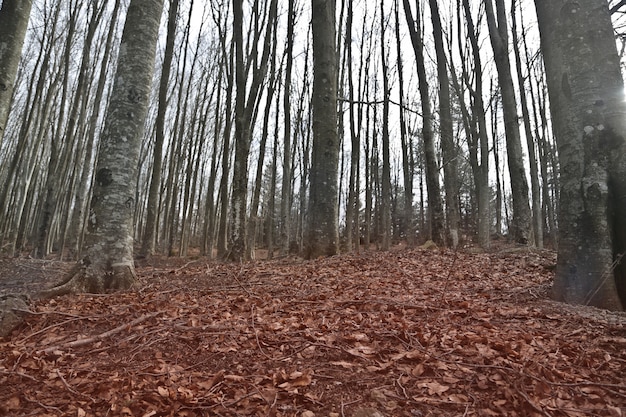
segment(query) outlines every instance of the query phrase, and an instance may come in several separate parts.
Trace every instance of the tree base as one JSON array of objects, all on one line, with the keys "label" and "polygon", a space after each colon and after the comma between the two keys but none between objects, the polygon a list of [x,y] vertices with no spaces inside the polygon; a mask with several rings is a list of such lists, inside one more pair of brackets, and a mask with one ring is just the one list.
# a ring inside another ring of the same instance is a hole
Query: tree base
[{"label": "tree base", "polygon": [[41,298],[49,298],[68,294],[91,293],[105,293],[120,290],[126,290],[134,288],[138,285],[137,277],[133,265],[121,265],[111,266],[107,268],[98,268],[94,265],[90,263],[88,259],[84,258],[75,265],[68,273],[63,280],[51,288],[42,291],[37,295]]}]

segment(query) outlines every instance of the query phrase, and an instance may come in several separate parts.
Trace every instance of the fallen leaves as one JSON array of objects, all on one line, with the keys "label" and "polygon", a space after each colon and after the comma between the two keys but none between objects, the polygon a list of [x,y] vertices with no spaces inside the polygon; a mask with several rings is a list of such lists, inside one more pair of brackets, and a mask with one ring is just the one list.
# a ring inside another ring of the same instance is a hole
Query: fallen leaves
[{"label": "fallen leaves", "polygon": [[214,416],[345,416],[365,410],[387,416],[623,416],[626,408],[626,315],[555,303],[545,297],[552,277],[542,265],[554,261],[551,253],[522,253],[503,255],[469,254],[419,249],[346,255],[309,262],[290,259],[241,265],[171,259],[167,264],[138,268],[143,285],[140,291],[98,296],[83,295],[38,302],[22,328],[0,346],[0,415]]}]

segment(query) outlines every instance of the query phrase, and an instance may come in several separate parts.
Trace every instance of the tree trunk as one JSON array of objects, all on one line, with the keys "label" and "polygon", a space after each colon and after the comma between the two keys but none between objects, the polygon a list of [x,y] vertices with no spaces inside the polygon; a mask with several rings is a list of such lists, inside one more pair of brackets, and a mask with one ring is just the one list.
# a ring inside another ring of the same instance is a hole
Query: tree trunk
[{"label": "tree trunk", "polygon": [[407,124],[405,116],[404,89],[404,65],[402,57],[402,39],[400,29],[399,9],[398,0],[394,0],[394,7],[395,33],[398,71],[399,108],[400,137],[402,156],[403,189],[403,199],[402,228],[405,235],[406,242],[409,247],[414,246],[415,240],[415,227],[413,205],[413,167],[410,156],[413,151],[409,143],[409,139],[407,133]]},{"label": "tree trunk", "polygon": [[380,220],[382,241],[381,246],[382,250],[389,250],[391,246],[391,190],[390,167],[389,109],[390,91],[387,60],[385,49],[386,40],[385,35],[386,20],[384,12],[384,0],[380,0],[381,24],[380,35],[381,42],[380,46],[383,83],[383,93],[382,138],[382,150],[383,160],[382,164],[381,205]]},{"label": "tree trunk", "polygon": [[415,55],[418,75],[423,120],[422,137],[424,146],[426,186],[427,190],[429,228],[428,237],[439,245],[443,245],[445,241],[443,209],[439,180],[439,169],[436,156],[432,122],[432,113],[427,75],[424,64],[424,46],[421,31],[421,16],[419,8],[419,0],[415,1],[418,7],[414,21],[410,7],[409,0],[403,0],[404,10]]},{"label": "tree trunk", "polygon": [[291,160],[292,152],[291,129],[291,84],[293,61],[293,50],[295,18],[295,0],[288,0],[288,7],[287,38],[286,53],[285,51],[286,60],[284,94],[284,140],[283,169],[281,193],[280,222],[280,251],[281,255],[286,255],[288,251],[291,237],[290,216],[291,208],[291,190],[292,172]]},{"label": "tree trunk", "polygon": [[47,296],[76,292],[88,292],[101,293],[109,290],[130,288],[136,284],[136,277],[133,258],[133,217],[135,202],[135,183],[137,175],[137,164],[150,93],[163,0],[132,0],[128,10],[119,55],[117,72],[111,95],[111,103],[108,111],[95,173],[95,181],[89,218],[86,255],[68,275],[66,280],[54,288],[42,292]]},{"label": "tree trunk", "polygon": [[[516,64],[518,83],[520,94],[520,101],[527,145],[529,156],[532,201],[532,229],[534,237],[534,244],[538,249],[543,249],[543,219],[541,207],[541,190],[539,184],[539,171],[535,148],[535,139],[531,128],[530,117],[525,91],[525,79],[522,72],[522,66],[520,49],[517,31],[517,22],[516,13],[517,7],[515,0],[511,4],[513,47]],[[522,23],[522,34],[526,33]],[[530,72],[529,62],[527,62],[528,71]]]},{"label": "tree trunk", "polygon": [[536,5],[554,128],[558,147],[561,177],[558,262],[552,295],[555,299],[574,304],[582,304],[622,311],[626,296],[625,264],[622,260],[626,246],[626,144],[626,104],[623,97],[624,86],[620,70],[620,63],[613,34],[613,29],[606,0],[589,0],[579,3],[562,0],[534,1]]},{"label": "tree trunk", "polygon": [[[245,260],[249,254],[246,250],[247,240],[247,201],[248,179],[248,160],[252,135],[252,131],[261,85],[265,77],[270,54],[273,22],[277,17],[277,0],[272,0],[269,6],[268,19],[268,26],[265,36],[261,60],[254,56],[247,57],[248,62],[244,64],[244,51],[242,27],[243,23],[243,0],[233,0],[235,59],[235,79],[236,87],[235,110],[235,158],[233,168],[233,183],[231,199],[230,230],[228,259],[235,261]],[[255,27],[253,43],[257,44],[260,37],[260,28]],[[247,89],[248,80],[247,72],[252,69],[252,80]],[[256,45],[251,52],[256,53]]]},{"label": "tree trunk", "polygon": [[457,164],[457,148],[454,138],[450,99],[449,80],[447,65],[447,60],[444,47],[441,22],[437,0],[429,0],[437,60],[437,69],[439,85],[440,136],[443,159],[444,181],[446,208],[446,221],[451,247],[456,248],[459,242],[459,230],[460,220]]},{"label": "tree trunk", "polygon": [[335,39],[336,32],[335,21],[335,0],[311,0],[314,73],[312,100],[313,139],[310,175],[310,191],[305,256],[308,259],[337,254],[339,241],[337,210],[338,192],[338,171],[339,143],[337,129],[337,63]]},{"label": "tree trunk", "polygon": [[158,95],[158,105],[156,123],[156,135],[153,154],[153,160],[147,206],[147,214],[144,235],[140,255],[144,257],[154,255],[156,231],[158,203],[161,185],[161,174],[163,159],[163,147],[165,140],[165,120],[168,103],[168,88],[171,69],[174,53],[174,47],[176,35],[179,0],[170,0],[167,30],[167,36]]},{"label": "tree trunk", "polygon": [[18,67],[22,52],[22,48],[30,16],[32,4],[32,0],[3,0],[0,10],[0,145],[1,145],[11,105],[14,83]]},{"label": "tree trunk", "polygon": [[493,9],[492,0],[484,0],[485,8],[494,55],[502,99],[507,149],[507,157],[512,194],[513,206],[513,217],[509,233],[512,238],[518,243],[524,244],[528,243],[531,220],[531,214],[528,195],[529,189],[526,177],[517,114],[517,108],[509,58],[507,25],[506,18],[504,0],[496,0],[497,18]]}]

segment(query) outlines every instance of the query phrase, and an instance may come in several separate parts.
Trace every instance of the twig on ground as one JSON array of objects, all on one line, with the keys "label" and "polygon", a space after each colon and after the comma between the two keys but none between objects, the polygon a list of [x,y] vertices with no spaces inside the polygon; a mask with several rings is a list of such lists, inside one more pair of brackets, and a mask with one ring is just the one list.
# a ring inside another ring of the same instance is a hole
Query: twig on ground
[{"label": "twig on ground", "polygon": [[146,314],[128,323],[124,324],[106,332],[88,338],[80,339],[54,346],[38,351],[36,352],[39,354],[47,354],[59,349],[76,347],[86,345],[106,338],[130,328],[146,320],[163,313],[163,311],[155,312],[154,313]]}]

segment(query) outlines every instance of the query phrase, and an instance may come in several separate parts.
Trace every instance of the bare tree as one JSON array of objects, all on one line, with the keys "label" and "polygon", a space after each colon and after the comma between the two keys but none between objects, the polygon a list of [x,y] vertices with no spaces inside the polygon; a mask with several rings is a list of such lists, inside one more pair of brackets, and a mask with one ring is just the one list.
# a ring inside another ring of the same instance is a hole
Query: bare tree
[{"label": "bare tree", "polygon": [[446,193],[446,222],[451,246],[456,248],[459,242],[459,229],[460,223],[457,161],[457,148],[454,138],[450,94],[450,82],[448,74],[448,65],[443,40],[443,30],[437,0],[429,0],[437,61],[437,70],[439,85],[439,97],[440,131],[444,176],[444,186]]},{"label": "bare tree", "polygon": [[553,122],[559,153],[561,176],[559,244],[557,267],[552,293],[553,298],[574,304],[584,304],[615,310],[623,310],[626,298],[626,270],[623,256],[626,250],[626,177],[626,104],[623,98],[623,82],[607,0],[588,0],[584,2],[571,2],[563,0],[535,1],[536,5]]},{"label": "bare tree", "polygon": [[308,211],[305,255],[308,259],[337,254],[339,245],[337,210],[339,141],[337,131],[337,64],[335,14],[335,0],[311,0],[314,68],[312,107],[313,131],[312,159],[310,173],[310,193]]},{"label": "bare tree", "polygon": [[1,5],[0,12],[0,143],[1,145],[9,112],[13,93],[14,82],[22,52],[22,48],[30,16],[32,4],[32,0],[4,0]]},{"label": "bare tree", "polygon": [[508,38],[508,28],[504,0],[496,0],[496,13],[494,13],[492,0],[484,0],[485,8],[498,76],[499,86],[502,96],[502,107],[504,119],[507,149],[507,157],[513,204],[513,219],[511,223],[510,234],[515,241],[522,244],[528,243],[531,220],[531,214],[528,195],[529,189],[525,171],[517,113],[517,107],[509,57]]},{"label": "bare tree", "polygon": [[135,202],[135,184],[138,156],[148,106],[163,0],[132,0],[129,6],[121,42],[118,66],[109,109],[106,120],[95,175],[95,182],[89,219],[86,255],[68,275],[66,280],[50,290],[44,291],[44,295],[53,295],[71,292],[102,292],[107,290],[130,288],[136,283],[133,255],[133,217]]},{"label": "bare tree", "polygon": [[438,175],[439,169],[436,156],[432,123],[432,112],[428,81],[424,64],[424,46],[422,33],[419,0],[416,0],[416,16],[414,20],[408,0],[403,0],[403,4],[412,44],[414,50],[419,81],[419,87],[421,102],[423,123],[422,132],[422,137],[424,145],[427,196],[428,204],[429,230],[428,237],[438,244],[443,245],[445,241],[443,210],[443,206]]},{"label": "bare tree", "polygon": [[154,254],[157,220],[158,200],[160,195],[161,181],[161,175],[163,159],[163,148],[165,140],[165,123],[167,106],[169,102],[168,95],[168,88],[171,69],[174,53],[174,47],[176,35],[178,15],[179,0],[170,0],[167,28],[167,36],[158,94],[158,109],[156,121],[156,135],[153,154],[153,160],[147,206],[147,215],[145,228],[140,255],[146,257]]}]

